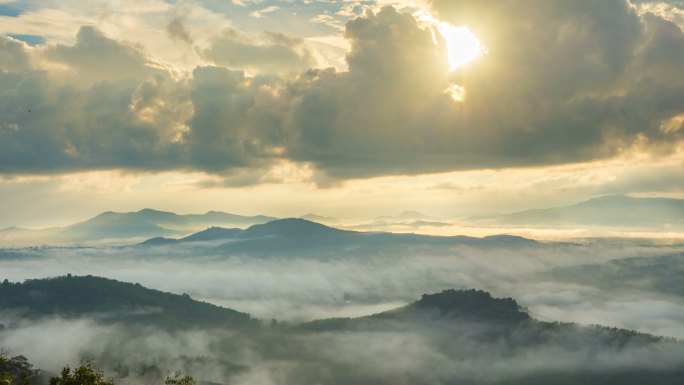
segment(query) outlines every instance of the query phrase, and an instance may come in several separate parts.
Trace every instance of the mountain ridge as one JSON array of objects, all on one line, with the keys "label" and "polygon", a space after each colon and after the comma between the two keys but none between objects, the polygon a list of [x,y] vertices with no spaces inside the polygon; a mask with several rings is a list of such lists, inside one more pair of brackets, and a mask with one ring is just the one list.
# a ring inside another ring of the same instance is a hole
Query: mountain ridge
[{"label": "mountain ridge", "polygon": [[509,225],[574,225],[628,227],[645,227],[654,225],[663,226],[684,226],[684,199],[666,198],[659,197],[649,198],[633,197],[625,195],[606,195],[593,198],[570,205],[546,208],[537,208],[505,214],[469,217],[474,221],[491,221]]},{"label": "mountain ridge", "polygon": [[[487,236],[480,238],[459,235],[453,236],[437,236],[408,233],[376,232],[365,232],[340,229],[300,218],[286,218],[252,226],[244,230],[213,227],[182,238],[153,237],[136,245],[150,247],[187,242],[191,240],[210,240],[214,241],[225,240],[224,244],[212,245],[218,250],[227,253],[267,254],[276,255],[301,252],[302,250],[317,251],[321,254],[339,253],[343,255],[345,251],[388,246],[452,245],[466,245],[499,247],[534,246],[541,245],[537,241],[519,236],[502,234]],[[216,235],[207,238],[202,235],[208,231]]]},{"label": "mountain ridge", "polygon": [[0,284],[0,308],[3,312],[10,313],[23,318],[34,319],[56,316],[66,318],[90,317],[109,323],[125,322],[126,323],[152,325],[168,328],[221,327],[241,328],[253,327],[254,321],[250,315],[238,311],[191,299],[187,294],[180,295],[147,288],[140,285],[101,277],[68,275],[59,277],[26,280],[22,283],[11,283],[6,281]]},{"label": "mountain ridge", "polygon": [[211,226],[246,227],[271,221],[278,218],[261,215],[245,216],[218,211],[209,211],[203,214],[180,214],[148,208],[144,208],[138,211],[124,212],[106,211],[85,220],[62,227],[34,230],[12,227],[0,231],[9,234],[23,234],[27,239],[31,234],[35,237],[41,235],[45,238],[40,243],[55,242],[67,242],[72,243],[107,240],[118,240],[138,238],[148,238],[178,236],[196,232],[201,229]]}]

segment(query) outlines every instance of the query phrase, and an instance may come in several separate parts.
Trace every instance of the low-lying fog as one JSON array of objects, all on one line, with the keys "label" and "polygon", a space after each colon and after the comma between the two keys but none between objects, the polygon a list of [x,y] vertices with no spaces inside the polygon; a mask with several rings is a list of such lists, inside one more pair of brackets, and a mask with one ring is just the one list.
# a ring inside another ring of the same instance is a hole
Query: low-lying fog
[{"label": "low-lying fog", "polygon": [[546,244],[509,248],[505,247],[435,246],[336,258],[297,257],[292,255],[263,257],[217,255],[199,243],[157,247],[63,248],[5,251],[0,259],[0,278],[14,281],[70,274],[103,276],[175,293],[186,293],[195,298],[248,313],[259,319],[298,322],[321,318],[365,315],[396,307],[419,298],[421,294],[435,292],[448,288],[475,288],[488,291],[498,297],[513,297],[537,319],[567,321],[622,327],[660,335],[684,338],[684,293],[668,293],[660,270],[641,269],[642,275],[632,280],[611,276],[610,285],[604,275],[586,273],[597,271],[591,265],[604,265],[608,272],[614,273],[610,260],[640,257],[641,264],[652,262],[665,266],[664,272],[684,267],[684,245],[621,244],[610,241],[597,241],[590,244]]}]

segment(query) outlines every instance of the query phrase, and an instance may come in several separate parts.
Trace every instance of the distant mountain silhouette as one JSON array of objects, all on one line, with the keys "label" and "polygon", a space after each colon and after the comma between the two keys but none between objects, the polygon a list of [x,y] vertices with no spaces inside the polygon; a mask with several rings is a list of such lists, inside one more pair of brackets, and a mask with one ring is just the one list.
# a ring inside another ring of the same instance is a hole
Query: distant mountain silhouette
[{"label": "distant mountain silhouette", "polygon": [[243,225],[251,225],[259,223],[263,223],[274,220],[276,218],[259,215],[257,216],[244,216],[217,211],[209,211],[204,214],[188,214],[184,215],[171,212],[166,212],[147,208],[136,212],[122,213],[120,214],[128,218],[134,218],[161,225],[170,227],[179,226],[185,226],[197,223],[214,223],[218,224],[227,223],[235,223]]},{"label": "distant mountain silhouette", "polygon": [[223,327],[243,328],[252,325],[253,321],[249,315],[203,302],[196,301],[185,295],[178,295],[145,288],[140,285],[92,276],[66,276],[47,279],[28,280],[23,283],[0,283],[0,312],[33,319],[58,316],[64,318],[91,317],[103,322],[118,322],[146,324],[168,328]]},{"label": "distant mountain silhouette", "polygon": [[353,233],[351,232],[337,229],[310,221],[298,218],[290,218],[286,219],[276,220],[263,224],[255,225],[244,230],[233,228],[228,229],[215,226],[179,239],[159,237],[151,238],[139,244],[148,246],[163,245],[179,242],[194,242],[205,241],[224,240],[247,241],[256,239],[261,243],[261,238],[267,238],[271,240],[284,239],[299,239],[303,237],[310,238],[320,237],[327,238],[326,236]]},{"label": "distant mountain silhouette", "polygon": [[538,243],[538,242],[530,239],[519,236],[505,234],[496,235],[486,236],[483,239],[491,244],[493,243],[497,243],[505,245],[509,245],[516,244],[522,245],[526,244],[529,245]]},{"label": "distant mountain silhouette", "polygon": [[138,244],[142,246],[157,246],[166,245],[184,242],[200,242],[230,239],[243,232],[243,230],[234,228],[229,229],[220,227],[212,226],[212,227],[179,239],[163,237],[156,237],[148,239]]},{"label": "distant mountain silhouette", "polygon": [[402,220],[398,221],[384,220],[376,220],[369,223],[363,223],[347,227],[350,229],[368,231],[387,231],[387,229],[393,229],[401,231],[413,231],[424,228],[435,227],[448,227],[453,225],[447,222],[442,222],[431,220]]},{"label": "distant mountain silhouette", "polygon": [[187,242],[191,240],[216,240],[225,239],[226,243],[214,247],[223,253],[230,254],[244,254],[281,256],[295,254],[302,256],[312,255],[317,256],[339,256],[347,254],[361,253],[380,248],[388,251],[409,246],[436,246],[463,245],[501,247],[533,246],[538,245],[536,241],[516,236],[500,235],[481,238],[462,236],[433,236],[414,234],[378,232],[361,232],[338,229],[299,218],[288,218],[252,226],[245,230],[214,228],[176,240],[158,237],[153,238],[139,244],[143,246],[165,245],[176,242]]},{"label": "distant mountain silhouette", "polygon": [[309,213],[307,214],[300,217],[300,218],[314,222],[328,224],[335,224],[341,222],[337,219],[332,217],[328,217],[319,215],[313,213]]},{"label": "distant mountain silhouette", "polygon": [[147,221],[154,223],[161,223],[168,224],[178,222],[183,217],[179,215],[172,212],[166,212],[148,208],[144,208],[137,212],[127,213],[123,213],[125,216],[138,218]]},{"label": "distant mountain silhouette", "polygon": [[412,210],[408,210],[402,212],[395,216],[381,216],[375,219],[381,221],[387,221],[391,222],[396,221],[416,221],[420,220],[425,221],[434,221],[435,218],[432,217],[417,211]]},{"label": "distant mountain silhouette", "polygon": [[289,218],[272,221],[264,224],[256,225],[250,227],[239,235],[247,238],[254,237],[274,236],[285,237],[305,237],[352,233],[353,232],[336,229],[322,224],[299,218]]},{"label": "distant mountain silhouette", "polygon": [[195,214],[181,215],[171,212],[161,211],[147,208],[139,211],[122,213],[116,212],[104,212],[91,219],[56,230],[55,234],[50,240],[62,240],[75,242],[108,239],[120,239],[171,236],[183,234],[187,234],[188,230],[193,231],[211,226],[229,225],[235,227],[244,227],[269,222],[276,218],[264,216],[244,216],[214,211],[210,211],[205,214]]},{"label": "distant mountain silhouette", "polygon": [[684,200],[680,199],[660,198],[639,198],[620,195],[611,195],[592,199],[569,206],[544,209],[536,209],[501,215],[473,217],[470,219],[479,220],[488,220],[508,225],[553,225],[574,224],[594,226],[636,227],[641,226],[684,226]]},{"label": "distant mountain silhouette", "polygon": [[400,213],[397,217],[397,218],[402,219],[412,219],[410,220],[420,219],[424,220],[435,219],[432,217],[417,211],[413,210],[408,210]]},{"label": "distant mountain silhouette", "polygon": [[241,229],[233,228],[228,229],[214,226],[207,229],[190,235],[181,239],[180,241],[189,242],[206,241],[210,241],[220,239],[230,238],[238,234],[243,231]]},{"label": "distant mountain silhouette", "polygon": [[222,212],[220,211],[209,211],[204,214],[197,214],[179,215],[182,217],[191,222],[198,223],[207,223],[219,226],[231,225],[241,227],[250,226],[256,224],[266,223],[276,219],[275,217],[260,215],[252,216],[245,216]]},{"label": "distant mountain silhouette", "polygon": [[172,238],[160,237],[156,237],[145,240],[137,245],[144,246],[159,246],[173,244],[178,243],[180,240]]},{"label": "distant mountain silhouette", "polygon": [[105,212],[91,219],[64,228],[59,231],[58,236],[65,239],[78,241],[85,240],[118,239],[175,234],[175,232],[164,228],[152,222],[150,217],[157,217],[157,214],[143,213],[125,213]]},{"label": "distant mountain silhouette", "polygon": [[453,226],[453,224],[447,221],[443,221],[417,211],[404,211],[395,216],[380,216],[369,222],[356,224],[348,227],[350,229],[366,231],[403,231],[408,232],[426,228],[443,227]]},{"label": "distant mountain silhouette", "polygon": [[1,229],[0,228],[0,232],[7,232],[5,233],[17,232],[30,231],[32,230],[16,226],[12,226]]},{"label": "distant mountain silhouette", "polygon": [[49,243],[56,235],[60,229],[56,228],[36,229],[30,229],[13,226],[0,230],[0,247],[14,247],[35,246]]}]

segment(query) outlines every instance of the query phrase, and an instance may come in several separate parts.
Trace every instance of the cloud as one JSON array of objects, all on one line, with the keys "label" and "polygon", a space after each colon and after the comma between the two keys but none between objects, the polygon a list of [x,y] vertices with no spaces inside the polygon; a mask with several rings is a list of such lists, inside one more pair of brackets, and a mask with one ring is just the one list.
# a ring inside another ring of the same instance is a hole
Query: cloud
[{"label": "cloud", "polygon": [[[201,170],[230,178],[233,173],[255,175],[285,161],[310,170],[312,180],[327,184],[346,179],[492,168],[533,167],[608,159],[638,151],[659,156],[672,154],[683,141],[684,82],[678,72],[684,65],[684,33],[675,23],[651,12],[641,12],[625,1],[585,2],[499,2],[492,4],[466,0],[450,1],[433,0],[432,7],[437,17],[456,25],[468,25],[486,46],[488,53],[466,68],[450,73],[444,43],[438,34],[415,16],[390,7],[369,11],[346,24],[345,36],[350,45],[346,71],[316,68],[315,55],[304,38],[265,31],[258,39],[232,28],[216,37],[202,40],[177,17],[165,27],[170,37],[190,43],[199,38],[199,54],[214,65],[203,65],[186,74],[177,73],[139,45],[114,40],[93,27],[81,27],[74,45],[52,44],[31,48],[6,37],[0,47],[2,108],[0,170],[4,173],[44,173],[96,169]],[[465,91],[465,100],[456,103],[444,91],[455,83]],[[249,177],[257,183],[264,178]]]},{"label": "cloud", "polygon": [[121,81],[138,81],[154,72],[152,60],[139,48],[127,43],[121,43],[107,37],[95,27],[85,26],[80,28],[76,38],[76,42],[74,46],[57,45],[49,48],[45,54],[49,60],[59,62],[69,66],[73,76],[74,82],[89,84],[100,81],[114,82]]},{"label": "cloud", "polygon": [[225,31],[223,35],[213,40],[210,47],[201,52],[204,58],[217,64],[239,69],[249,69],[268,73],[288,72],[305,70],[315,64],[311,51],[303,38],[286,35],[282,33],[265,32],[263,42],[255,41],[235,30],[230,29]]},{"label": "cloud", "polygon": [[0,39],[0,70],[19,74],[27,71],[31,69],[31,64],[28,50],[23,43],[18,40],[9,38]]},{"label": "cloud", "polygon": [[272,5],[259,10],[252,11],[249,15],[251,17],[258,18],[262,18],[266,15],[270,13],[272,13],[279,10],[281,8],[278,6]]},{"label": "cloud", "polygon": [[167,32],[171,38],[185,42],[192,45],[193,41],[189,31],[185,27],[182,21],[178,18],[174,18],[174,19],[170,21],[166,28]]},{"label": "cloud", "polygon": [[[0,84],[2,120],[0,127],[1,144],[0,169],[2,173],[51,173],[72,170],[117,168],[134,169],[162,169],[178,166],[178,146],[173,143],[182,129],[183,115],[189,112],[182,101],[175,99],[180,89],[167,71],[152,67],[145,55],[134,47],[112,41],[91,27],[83,27],[74,46],[54,45],[40,51],[50,62],[62,67],[59,72],[51,73],[39,69],[0,73]],[[17,49],[16,44],[4,53],[13,53],[14,62],[21,63],[29,49]],[[5,40],[5,48],[13,45]]]},{"label": "cloud", "polygon": [[[682,85],[667,80],[684,61],[675,54],[657,47],[672,47],[684,41],[681,31],[669,21],[653,15],[640,15],[624,2],[566,4],[555,2],[518,7],[507,1],[495,6],[466,1],[433,4],[443,18],[460,25],[481,12],[489,24],[473,24],[473,29],[487,46],[489,53],[466,70],[451,75],[446,71],[444,45],[435,43],[432,31],[417,23],[413,16],[385,8],[347,23],[345,35],[352,45],[347,57],[349,71],[312,70],[291,81],[280,96],[286,156],[295,161],[309,163],[324,174],[341,179],[393,174],[413,174],[454,170],[531,166],[572,163],[612,157],[638,149],[662,154],[671,153],[682,138],[680,130],[661,131],[660,126],[681,114]],[[463,103],[455,103],[443,92],[453,81],[466,89]],[[449,17],[448,7],[463,6],[463,19]]]},{"label": "cloud", "polygon": [[616,175],[616,179],[597,187],[595,192],[603,194],[626,193],[655,193],[684,191],[684,169],[680,163],[675,165],[657,166],[646,165],[633,167],[632,169],[623,171]]}]

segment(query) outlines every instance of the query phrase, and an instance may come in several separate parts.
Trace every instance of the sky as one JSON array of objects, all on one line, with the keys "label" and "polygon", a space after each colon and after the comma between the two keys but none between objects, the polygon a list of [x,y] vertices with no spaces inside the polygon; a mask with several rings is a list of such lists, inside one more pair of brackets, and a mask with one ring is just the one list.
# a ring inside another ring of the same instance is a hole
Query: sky
[{"label": "sky", "polygon": [[135,211],[147,207],[184,213],[220,210],[243,214],[298,216],[309,212],[352,219],[416,210],[439,217],[564,205],[606,194],[684,197],[684,1],[568,0],[487,1],[469,0],[364,1],[328,0],[90,0],[0,0],[0,227],[64,225],[108,210]]}]

